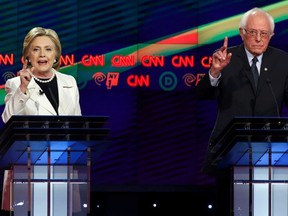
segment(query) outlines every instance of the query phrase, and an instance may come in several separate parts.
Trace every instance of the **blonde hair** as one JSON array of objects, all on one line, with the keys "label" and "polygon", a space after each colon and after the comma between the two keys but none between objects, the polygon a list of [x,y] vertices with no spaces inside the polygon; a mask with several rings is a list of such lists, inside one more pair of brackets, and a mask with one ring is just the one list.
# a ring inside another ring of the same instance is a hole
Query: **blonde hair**
[{"label": "blonde hair", "polygon": [[25,60],[28,57],[29,47],[32,41],[37,37],[42,36],[46,36],[50,38],[54,44],[55,45],[56,57],[56,62],[54,62],[53,67],[54,69],[59,70],[60,66],[60,60],[62,49],[61,44],[59,38],[57,34],[54,30],[50,29],[46,29],[42,27],[34,27],[28,32],[25,38],[23,43],[23,47],[22,54]]}]

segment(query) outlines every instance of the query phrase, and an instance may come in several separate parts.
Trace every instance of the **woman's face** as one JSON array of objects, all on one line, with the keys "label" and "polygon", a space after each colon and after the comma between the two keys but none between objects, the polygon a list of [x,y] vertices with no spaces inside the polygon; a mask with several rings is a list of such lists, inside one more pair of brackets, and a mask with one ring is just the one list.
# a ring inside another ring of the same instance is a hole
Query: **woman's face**
[{"label": "woman's face", "polygon": [[56,53],[55,46],[52,40],[47,36],[39,36],[35,38],[34,38],[29,47],[28,56],[29,59],[31,64],[34,68],[33,73],[40,74],[48,73],[50,72],[53,65],[56,57]]}]

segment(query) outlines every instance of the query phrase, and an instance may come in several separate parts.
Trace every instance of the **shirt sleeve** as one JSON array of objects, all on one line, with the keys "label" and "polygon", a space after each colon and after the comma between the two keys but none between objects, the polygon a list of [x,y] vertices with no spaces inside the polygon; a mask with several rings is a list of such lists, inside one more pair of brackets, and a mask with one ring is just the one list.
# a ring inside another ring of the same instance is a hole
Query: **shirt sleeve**
[{"label": "shirt sleeve", "polygon": [[209,70],[209,77],[211,86],[216,87],[218,86],[220,81],[221,76],[221,72],[217,78],[215,78],[212,76],[211,75]]},{"label": "shirt sleeve", "polygon": [[29,92],[26,94],[22,93],[18,84],[17,80],[13,79],[9,80],[8,79],[5,85],[5,89],[6,95],[4,100],[5,102],[5,106],[4,110],[2,114],[2,119],[5,124],[8,120],[9,120],[12,115],[16,115],[23,114],[23,111],[26,103],[29,98]]}]

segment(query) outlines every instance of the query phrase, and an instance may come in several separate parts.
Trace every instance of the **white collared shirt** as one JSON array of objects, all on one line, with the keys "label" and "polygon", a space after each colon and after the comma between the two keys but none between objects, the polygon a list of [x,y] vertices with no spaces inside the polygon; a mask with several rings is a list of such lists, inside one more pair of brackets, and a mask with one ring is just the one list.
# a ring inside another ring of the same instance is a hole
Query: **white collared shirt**
[{"label": "white collared shirt", "polygon": [[[263,54],[262,54],[258,56],[257,57],[258,60],[256,64],[258,71],[259,75],[260,75],[260,71],[262,60]],[[254,58],[254,54],[253,56],[245,47],[245,50],[247,55],[248,61],[251,67],[252,63],[252,59]]]}]

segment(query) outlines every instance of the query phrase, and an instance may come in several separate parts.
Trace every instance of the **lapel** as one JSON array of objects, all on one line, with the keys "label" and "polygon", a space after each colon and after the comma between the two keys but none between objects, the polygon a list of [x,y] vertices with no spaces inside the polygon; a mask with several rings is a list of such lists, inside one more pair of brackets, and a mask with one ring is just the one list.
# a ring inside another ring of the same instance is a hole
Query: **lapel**
[{"label": "lapel", "polygon": [[255,95],[257,90],[254,83],[253,73],[252,75],[251,69],[247,56],[243,43],[239,48],[240,51],[238,52],[238,56],[241,60],[241,62],[244,62],[243,68],[243,72],[244,74],[248,79],[250,83],[251,87],[253,90],[253,91]]},{"label": "lapel", "polygon": [[66,111],[69,105],[71,105],[72,104],[68,101],[72,99],[70,98],[67,90],[74,87],[64,78],[63,78],[62,74],[61,74],[58,72],[56,72],[57,81],[59,101],[58,113],[61,114],[67,113],[66,112]]},{"label": "lapel", "polygon": [[31,79],[31,80],[28,86],[28,90],[30,95],[30,99],[38,103],[40,108],[45,110],[49,113],[56,115],[56,113],[53,107],[49,101],[45,94],[40,95],[40,91],[42,91],[42,90],[38,84],[36,83],[34,79]]},{"label": "lapel", "polygon": [[261,90],[262,87],[267,85],[267,80],[269,77],[269,68],[273,68],[271,66],[272,63],[271,58],[271,52],[269,48],[267,48],[267,51],[263,53],[262,61],[260,71],[259,84],[258,90]]}]

